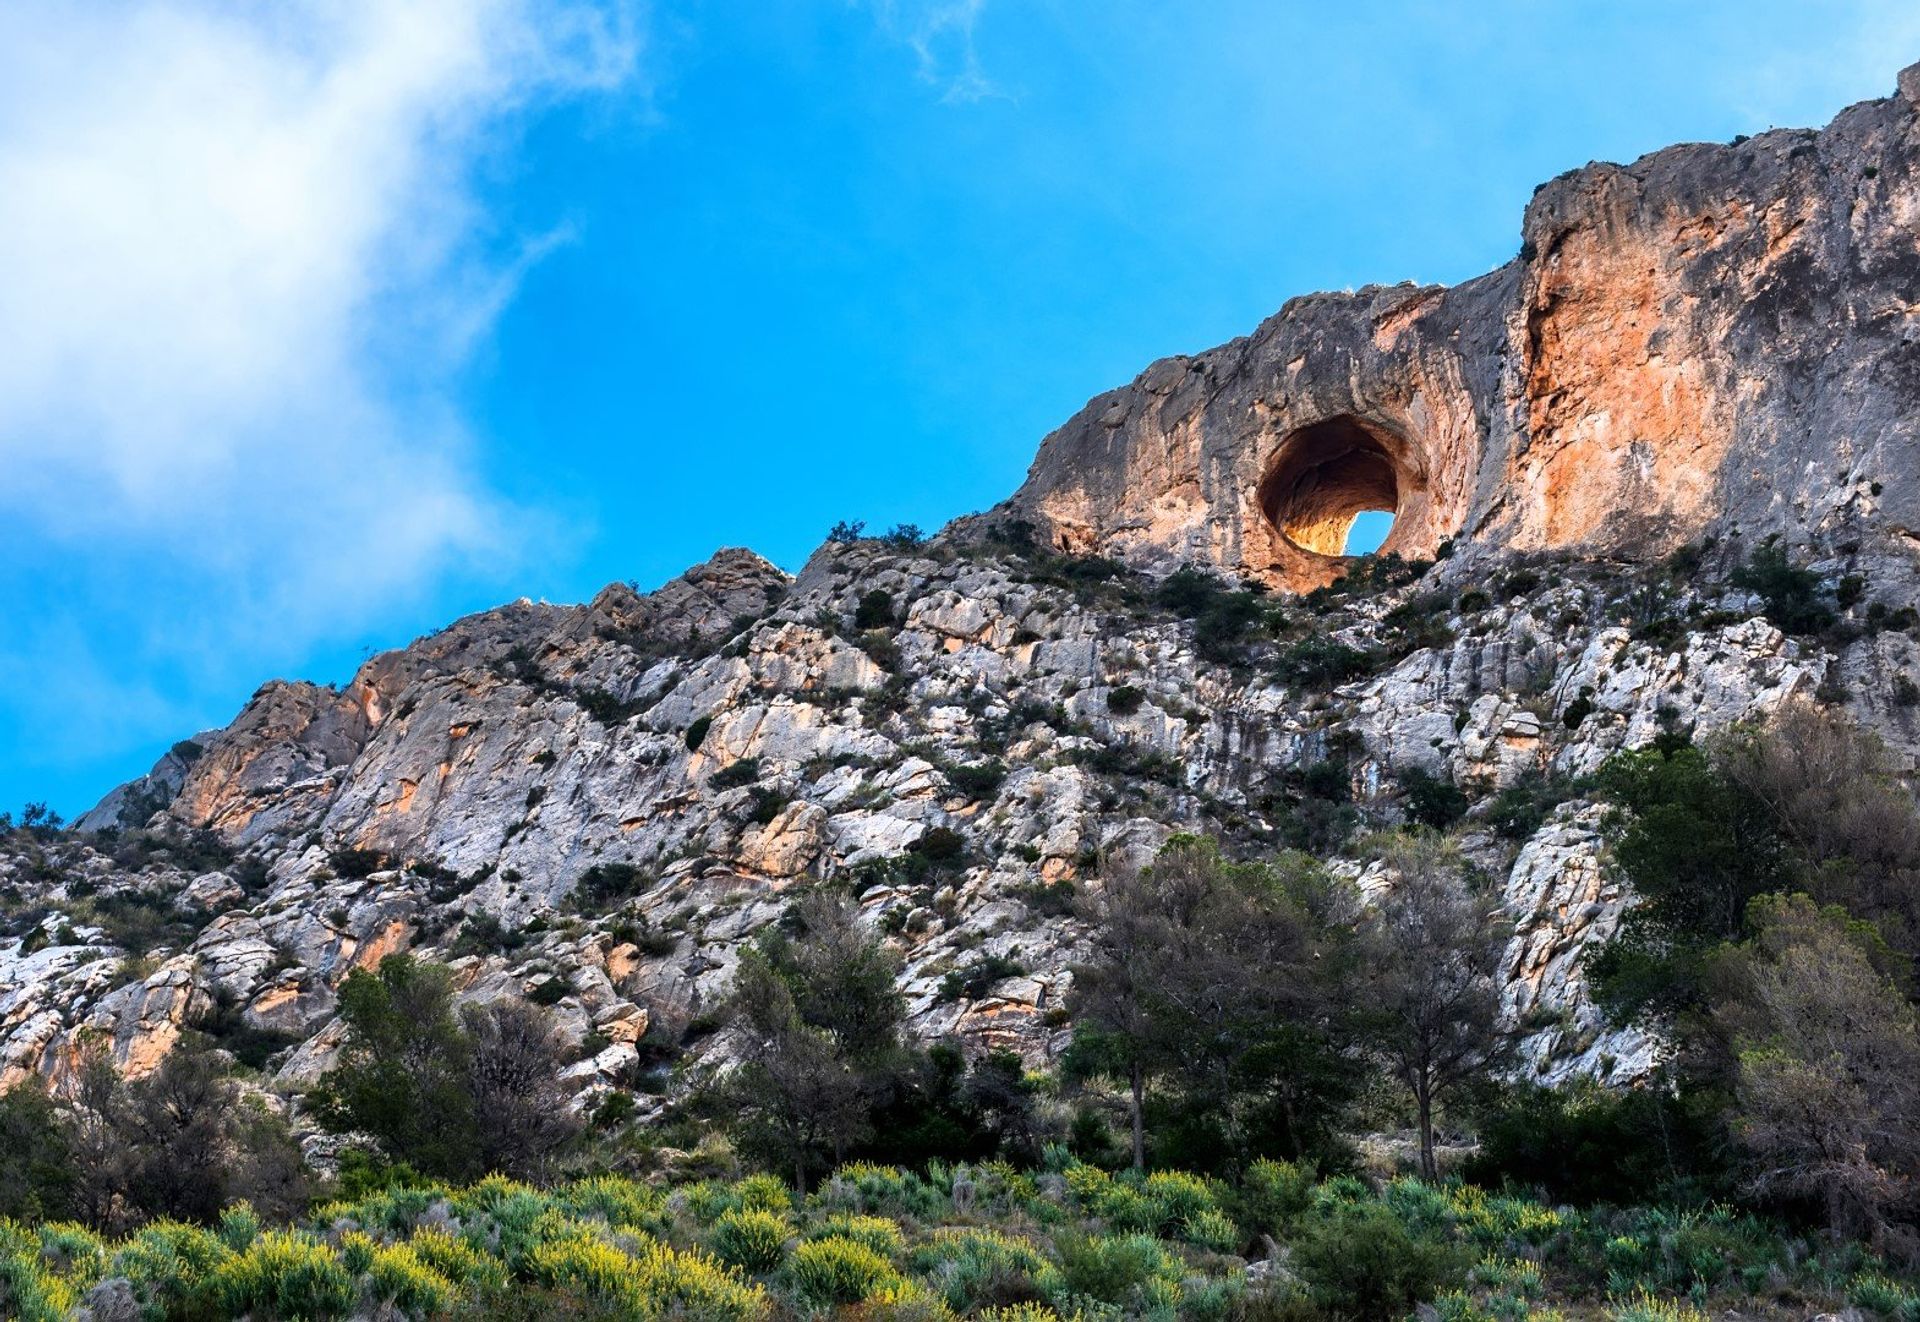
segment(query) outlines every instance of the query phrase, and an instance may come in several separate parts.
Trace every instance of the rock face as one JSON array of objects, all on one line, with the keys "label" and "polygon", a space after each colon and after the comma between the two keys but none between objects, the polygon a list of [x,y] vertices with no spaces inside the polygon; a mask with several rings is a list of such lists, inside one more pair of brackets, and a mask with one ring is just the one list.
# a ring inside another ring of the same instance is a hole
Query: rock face
[{"label": "rock face", "polygon": [[[1545,187],[1529,210],[1522,258],[1457,290],[1377,289],[1297,300],[1248,340],[1154,367],[1047,438],[1027,485],[1000,510],[961,521],[933,541],[828,543],[794,578],[748,551],[727,550],[649,595],[615,584],[583,606],[505,605],[369,661],[344,688],[269,683],[225,729],[196,736],[85,817],[82,832],[0,834],[0,1087],[32,1071],[66,1079],[89,1049],[142,1073],[191,1028],[234,1042],[289,1091],[318,1078],[340,1044],[336,989],[350,972],[407,949],[452,962],[464,997],[530,996],[551,1006],[580,1057],[566,1075],[584,1103],[616,1087],[653,1106],[663,1049],[712,1050],[702,1028],[746,944],[808,884],[843,887],[898,953],[914,1032],[1046,1061],[1060,1049],[1080,930],[1066,900],[1108,858],[1146,861],[1175,830],[1212,833],[1239,857],[1306,847],[1372,890],[1393,882],[1342,843],[1403,822],[1417,771],[1467,790],[1461,849],[1501,890],[1514,921],[1505,999],[1534,1078],[1634,1080],[1653,1068],[1659,1043],[1606,1025],[1587,996],[1581,958],[1632,902],[1608,865],[1600,810],[1576,786],[1608,756],[1678,727],[1703,735],[1804,700],[1837,705],[1915,763],[1915,432],[1920,118],[1907,95],[1849,109],[1829,128],[1579,170]],[[1790,638],[1719,571],[1768,532],[1785,532],[1837,603],[1838,627]],[[1192,561],[1293,590],[1340,577],[1347,525],[1367,507],[1398,511],[1387,558],[1313,594],[1183,600],[1151,572]]]},{"label": "rock face", "polygon": [[1920,421],[1911,404],[1920,390],[1920,113],[1910,69],[1897,96],[1849,108],[1823,131],[1779,130],[1731,144],[1674,146],[1626,166],[1594,163],[1542,186],[1525,213],[1520,256],[1492,273],[1454,288],[1401,286],[1295,299],[1250,336],[1198,355],[1157,362],[1129,386],[1099,397],[1044,442],[1027,482],[1006,508],[1039,524],[1058,547],[1119,555],[1138,564],[1197,559],[1275,587],[1314,588],[1343,571],[1339,555],[1353,516],[1369,509],[1397,514],[1386,550],[1426,558],[1441,544],[1657,559],[1693,538],[1784,534],[1794,543],[1875,537],[1897,545],[1920,526]]}]

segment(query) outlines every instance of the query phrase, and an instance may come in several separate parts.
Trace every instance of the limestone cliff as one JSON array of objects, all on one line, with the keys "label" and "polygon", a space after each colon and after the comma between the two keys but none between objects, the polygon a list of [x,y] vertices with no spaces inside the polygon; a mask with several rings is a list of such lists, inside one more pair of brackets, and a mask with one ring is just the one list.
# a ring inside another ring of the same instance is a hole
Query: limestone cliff
[{"label": "limestone cliff", "polygon": [[[1520,258],[1456,290],[1377,289],[1296,300],[1249,339],[1152,368],[1051,435],[1018,495],[932,541],[829,543],[796,576],[732,549],[648,595],[617,584],[582,606],[513,603],[371,660],[344,687],[269,683],[225,729],[195,736],[64,834],[0,836],[0,1086],[31,1070],[65,1077],[89,1037],[138,1073],[192,1026],[223,1036],[290,1092],[323,1070],[338,1039],[334,993],[347,972],[408,948],[455,961],[465,996],[530,995],[553,1005],[581,1057],[570,1073],[583,1101],[613,1087],[655,1097],[670,1052],[708,1050],[703,1024],[745,943],[807,883],[842,886],[900,953],[914,1031],[1048,1059],[1066,1042],[1062,1005],[1081,934],[1065,900],[1108,857],[1146,858],[1176,829],[1214,833],[1237,855],[1307,847],[1369,889],[1386,883],[1364,831],[1401,823],[1420,772],[1467,792],[1462,848],[1501,889],[1515,921],[1507,1000],[1537,1078],[1638,1078],[1658,1044],[1604,1025],[1585,992],[1580,958],[1626,905],[1580,775],[1671,727],[1706,733],[1800,700],[1837,706],[1915,759],[1915,364],[1920,70],[1900,98],[1851,108],[1824,131],[1668,150],[1627,167],[1591,166],[1547,185],[1529,208]],[[1784,533],[1827,587],[1840,623],[1816,637],[1787,637],[1721,571],[1768,533]],[[1396,510],[1389,558],[1312,595],[1169,594],[1155,575],[1185,559],[1288,590],[1320,585],[1356,564],[1337,555],[1355,511]]]},{"label": "limestone cliff", "polygon": [[1449,540],[1462,551],[1553,550],[1651,560],[1693,539],[1784,535],[1795,543],[1869,539],[1901,546],[1920,525],[1920,415],[1920,65],[1902,74],[1898,96],[1849,108],[1822,131],[1778,130],[1727,145],[1677,145],[1625,166],[1593,164],[1544,184],[1525,211],[1519,256],[1500,269],[1455,288],[1381,287],[1295,299],[1250,336],[1198,355],[1157,362],[1129,386],[1097,398],[1047,440],[1010,509],[1039,522],[1064,549],[1103,550],[1142,564],[1193,558],[1277,587],[1310,588],[1337,576],[1347,525],[1365,509],[1398,514],[1386,550],[1424,557]]}]

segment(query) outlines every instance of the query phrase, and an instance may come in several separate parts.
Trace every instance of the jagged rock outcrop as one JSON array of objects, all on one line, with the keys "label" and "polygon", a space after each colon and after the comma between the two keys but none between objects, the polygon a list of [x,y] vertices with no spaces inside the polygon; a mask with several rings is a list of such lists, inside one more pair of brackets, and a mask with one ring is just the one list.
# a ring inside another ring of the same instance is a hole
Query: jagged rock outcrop
[{"label": "jagged rock outcrop", "polygon": [[1553,550],[1651,560],[1695,538],[1784,534],[1794,543],[1870,539],[1907,550],[1920,523],[1920,420],[1912,405],[1920,386],[1920,79],[1909,69],[1896,96],[1850,107],[1823,130],[1777,130],[1733,143],[1672,146],[1628,165],[1592,164],[1544,184],[1525,212],[1519,257],[1458,288],[1399,286],[1296,298],[1252,335],[1204,353],[1158,361],[1129,386],[1098,397],[1043,444],[1028,480],[1006,509],[1035,521],[1062,548],[1118,554],[1138,564],[1196,559],[1271,585],[1307,589],[1337,576],[1347,527],[1365,509],[1397,512],[1387,550],[1424,558],[1449,539],[1462,551]]},{"label": "jagged rock outcrop", "polygon": [[[613,1087],[653,1097],[663,1047],[712,1050],[706,1022],[743,948],[807,884],[842,886],[899,952],[913,1031],[1047,1060],[1066,1043],[1065,1001],[1082,935],[1066,899],[1108,857],[1146,861],[1173,831],[1207,831],[1238,855],[1310,847],[1368,889],[1391,884],[1352,832],[1402,823],[1416,771],[1468,790],[1461,849],[1500,888],[1515,923],[1506,996],[1533,1078],[1644,1077],[1660,1044],[1606,1024],[1586,994],[1581,956],[1615,929],[1630,899],[1608,865],[1600,812],[1577,785],[1610,755],[1677,728],[1706,734],[1804,700],[1841,706],[1911,766],[1920,750],[1914,681],[1913,365],[1918,70],[1900,98],[1854,107],[1828,127],[1573,172],[1534,199],[1519,260],[1457,290],[1378,289],[1298,300],[1246,341],[1156,366],[1049,437],[1022,492],[933,540],[830,542],[794,577],[749,552],[729,549],[651,594],[616,584],[578,607],[515,602],[370,660],[345,687],[269,683],[226,729],[196,736],[87,816],[77,836],[17,830],[0,845],[0,1085],[31,1071],[63,1078],[96,1046],[133,1074],[150,1068],[190,1026],[230,1037],[290,1091],[319,1077],[340,1041],[335,994],[345,976],[404,949],[452,961],[463,997],[531,996],[551,1006],[580,1057],[567,1073],[583,1104]],[[1150,571],[1198,561],[1280,587],[1317,586],[1350,566],[1336,554],[1356,509],[1396,508],[1391,559],[1314,594],[1239,598],[1224,615],[1165,592]],[[1788,637],[1723,571],[1767,532],[1788,532],[1836,602],[1838,624],[1817,636]],[[1509,790],[1538,811],[1495,812]]]}]

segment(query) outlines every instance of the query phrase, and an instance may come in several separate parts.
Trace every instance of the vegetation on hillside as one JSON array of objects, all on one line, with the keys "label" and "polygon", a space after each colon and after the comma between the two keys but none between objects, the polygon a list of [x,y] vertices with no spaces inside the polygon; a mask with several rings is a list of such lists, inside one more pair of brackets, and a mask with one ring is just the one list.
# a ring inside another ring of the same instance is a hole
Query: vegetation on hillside
[{"label": "vegetation on hillside", "polygon": [[[1695,1322],[1724,1307],[1758,1308],[1778,1317],[1849,1301],[1887,1317],[1911,1317],[1920,1300],[1860,1245],[1826,1245],[1728,1208],[1575,1210],[1461,1184],[1399,1179],[1377,1188],[1349,1176],[1316,1181],[1310,1169],[1262,1159],[1231,1184],[1175,1171],[1112,1174],[1052,1150],[1038,1169],[932,1162],[921,1174],[863,1162],[842,1167],[805,1199],[771,1175],[660,1186],[604,1175],[539,1188],[496,1176],[463,1187],[416,1181],[320,1205],[293,1225],[273,1229],[242,1203],[205,1224],[159,1219],[128,1235],[106,1239],[78,1224],[0,1222],[0,1285],[11,1314],[29,1320],[64,1318],[81,1299],[121,1302],[126,1317],[662,1318],[859,1317],[1043,1322],[1056,1318],[1337,1319],[1365,1322],[1419,1315],[1459,1322],[1512,1318]],[[1275,1244],[1284,1265],[1256,1273],[1245,1262]]]}]

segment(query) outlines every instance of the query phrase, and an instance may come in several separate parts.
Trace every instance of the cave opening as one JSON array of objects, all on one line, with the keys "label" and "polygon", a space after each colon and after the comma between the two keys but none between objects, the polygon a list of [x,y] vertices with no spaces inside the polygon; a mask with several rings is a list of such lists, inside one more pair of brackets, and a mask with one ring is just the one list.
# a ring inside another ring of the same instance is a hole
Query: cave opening
[{"label": "cave opening", "polygon": [[1282,438],[1256,494],[1261,510],[1277,532],[1297,549],[1314,555],[1337,558],[1373,552],[1385,546],[1404,501],[1419,479],[1407,464],[1405,445],[1383,430],[1350,415],[1339,415],[1296,430]]}]

